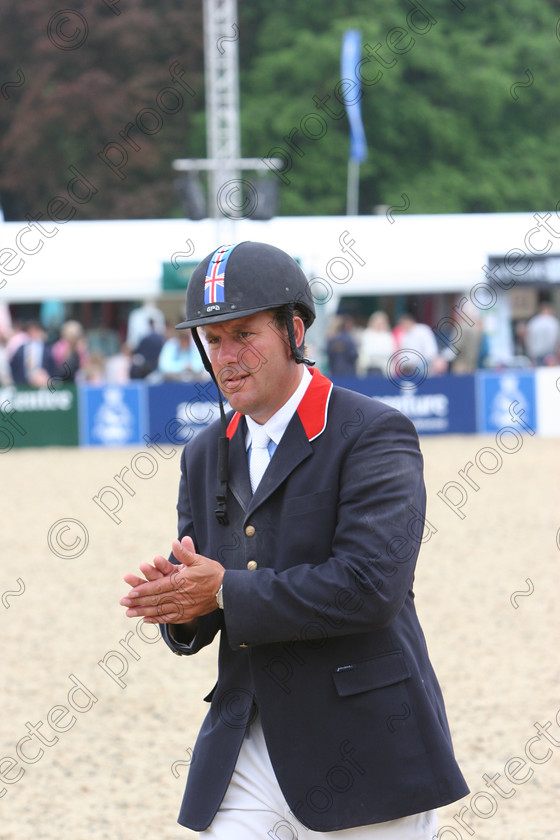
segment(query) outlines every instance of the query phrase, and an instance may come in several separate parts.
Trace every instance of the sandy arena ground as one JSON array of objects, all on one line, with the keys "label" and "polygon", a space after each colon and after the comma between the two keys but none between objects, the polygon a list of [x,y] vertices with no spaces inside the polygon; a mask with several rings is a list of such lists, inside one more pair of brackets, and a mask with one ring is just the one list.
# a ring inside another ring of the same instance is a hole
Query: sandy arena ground
[{"label": "sandy arena ground", "polygon": [[[0,836],[5,840],[183,840],[197,836],[175,824],[191,750],[207,705],[201,700],[215,682],[216,646],[190,659],[173,656],[151,629],[126,618],[118,602],[126,588],[121,575],[157,553],[166,554],[175,531],[175,506],[179,467],[178,453],[157,454],[158,472],[146,480],[127,472],[132,495],[125,494],[118,525],[91,500],[105,485],[119,489],[114,479],[140,450],[16,449],[3,455],[3,510],[0,620],[3,700],[0,733]],[[557,604],[560,560],[560,441],[525,437],[520,451],[502,455],[504,465],[492,474],[497,459],[485,447],[497,450],[496,438],[460,437],[423,438],[432,535],[422,548],[417,571],[417,605],[446,701],[458,757],[472,794],[439,813],[443,839],[475,837],[479,840],[535,840],[558,837],[558,803],[560,799],[560,726],[558,644],[560,624]],[[480,490],[469,488],[462,519],[436,495],[448,481],[459,481],[458,471],[477,456],[488,472],[476,468],[470,473]],[[534,724],[550,722],[549,742],[538,738]],[[10,762],[18,743],[33,763]],[[27,721],[42,736],[25,741]],[[46,716],[66,730],[54,735]],[[138,471],[149,472],[149,462],[137,460]],[[503,791],[487,787],[483,774]],[[462,808],[463,826],[452,819]],[[64,713],[70,701],[80,709]]]}]

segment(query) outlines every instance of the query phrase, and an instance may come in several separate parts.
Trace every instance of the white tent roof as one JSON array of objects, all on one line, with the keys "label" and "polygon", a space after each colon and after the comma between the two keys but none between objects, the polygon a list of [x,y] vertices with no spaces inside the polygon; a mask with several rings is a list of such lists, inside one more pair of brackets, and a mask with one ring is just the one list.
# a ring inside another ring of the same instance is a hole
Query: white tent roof
[{"label": "white tent roof", "polygon": [[[346,284],[329,284],[343,295],[466,291],[485,279],[482,269],[490,254],[505,254],[513,248],[531,256],[530,247],[544,248],[549,238],[553,251],[560,252],[553,235],[542,230],[526,243],[527,234],[537,225],[533,214],[474,214],[470,215],[395,215],[392,223],[385,215],[348,217],[277,217],[269,221],[187,220],[112,221],[53,223],[0,223],[0,284],[5,281],[0,293],[5,302],[39,301],[46,299],[79,300],[143,299],[161,294],[162,263],[181,258],[197,261],[224,242],[251,239],[277,245],[298,258],[308,277],[328,278],[327,264],[333,259],[345,256],[354,270]],[[351,243],[358,259],[341,249],[341,236]],[[560,222],[553,213],[551,224],[560,229]],[[14,255],[9,261],[3,249],[13,249]],[[340,274],[342,264],[331,266]]]}]

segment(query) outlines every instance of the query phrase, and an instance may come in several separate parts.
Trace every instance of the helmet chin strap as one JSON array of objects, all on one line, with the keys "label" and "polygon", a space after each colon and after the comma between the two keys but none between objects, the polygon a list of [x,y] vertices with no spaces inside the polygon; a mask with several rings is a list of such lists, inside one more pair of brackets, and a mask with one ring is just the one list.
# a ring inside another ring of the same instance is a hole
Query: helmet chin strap
[{"label": "helmet chin strap", "polygon": [[218,479],[220,486],[220,490],[216,497],[218,505],[215,511],[215,515],[217,520],[220,525],[227,525],[229,521],[227,513],[228,460],[229,448],[229,440],[227,436],[227,424],[221,391],[201,339],[196,328],[192,327],[191,332],[205,368],[210,375],[217,388],[221,421],[221,433],[218,444]]},{"label": "helmet chin strap", "polygon": [[315,360],[306,358],[303,354],[303,342],[301,348],[297,346],[295,335],[293,320],[295,308],[293,304],[287,304],[288,316],[286,319],[286,324],[291,352],[293,357],[297,364],[305,364],[309,366],[313,366],[316,364]]}]

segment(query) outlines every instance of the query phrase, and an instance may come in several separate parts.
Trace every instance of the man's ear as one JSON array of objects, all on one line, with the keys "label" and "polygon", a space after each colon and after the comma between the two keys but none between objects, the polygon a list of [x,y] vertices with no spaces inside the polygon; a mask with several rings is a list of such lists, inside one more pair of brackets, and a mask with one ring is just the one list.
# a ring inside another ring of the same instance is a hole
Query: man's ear
[{"label": "man's ear", "polygon": [[294,313],[293,317],[294,333],[296,341],[296,346],[299,347],[301,346],[304,340],[305,332],[305,327],[302,318],[296,313]]}]

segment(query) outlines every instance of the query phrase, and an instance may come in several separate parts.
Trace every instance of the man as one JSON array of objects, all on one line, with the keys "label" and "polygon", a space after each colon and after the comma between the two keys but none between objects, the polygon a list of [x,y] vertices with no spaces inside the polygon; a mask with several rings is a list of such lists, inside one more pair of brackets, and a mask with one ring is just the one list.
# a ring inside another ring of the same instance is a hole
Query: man
[{"label": "man", "polygon": [[331,334],[326,346],[329,372],[331,376],[355,376],[358,353],[356,342],[352,333],[353,321],[351,317],[345,314],[334,318],[331,329]]},{"label": "man", "polygon": [[165,341],[164,335],[156,330],[156,324],[154,320],[150,318],[149,323],[149,332],[141,339],[133,353],[130,374],[130,379],[142,379],[147,377],[157,369],[159,357]]},{"label": "man", "polygon": [[[140,567],[145,578],[126,574],[132,589],[121,601],[129,615],[160,623],[165,641],[176,654],[194,654],[220,633],[218,681],[207,699],[212,702],[195,746],[179,822],[199,832],[204,840],[292,840],[305,838],[431,840],[436,830],[434,809],[469,792],[454,757],[443,701],[414,607],[412,588],[415,562],[424,527],[425,494],[417,435],[410,421],[396,410],[359,394],[334,387],[304,356],[304,335],[315,314],[304,273],[288,255],[273,246],[247,242],[216,250],[197,267],[187,289],[187,320],[178,327],[191,328],[206,365],[235,412],[203,431],[184,448],[179,496],[179,540],[174,541],[171,562],[160,556]],[[196,331],[203,328],[209,359]]]},{"label": "man", "polygon": [[539,307],[539,312],[528,321],[526,329],[526,342],[527,354],[535,366],[540,366],[548,363],[553,364],[557,363],[560,340],[560,323],[549,300],[542,300]]},{"label": "man", "polygon": [[178,337],[170,334],[163,346],[158,361],[158,372],[167,380],[195,381],[198,379],[207,377],[198,351],[192,340],[190,332],[182,331]]},{"label": "man", "polygon": [[[433,332],[428,325],[417,322],[413,314],[405,311],[398,320],[398,338],[401,350],[398,366],[397,374],[403,373],[406,377],[419,368],[418,355],[423,360],[421,366],[425,366],[426,371],[439,372],[437,343]],[[410,352],[412,358],[407,358],[406,350]]]},{"label": "man", "polygon": [[16,350],[10,361],[12,378],[15,384],[28,385],[34,387],[46,387],[50,379],[57,372],[50,347],[46,344],[46,333],[38,322],[30,322],[26,328],[27,338]]},{"label": "man", "polygon": [[130,311],[128,318],[126,343],[130,351],[133,352],[140,342],[152,330],[151,321],[155,326],[155,330],[162,335],[164,335],[166,326],[164,313],[156,306],[154,300],[145,300],[142,305]]}]

